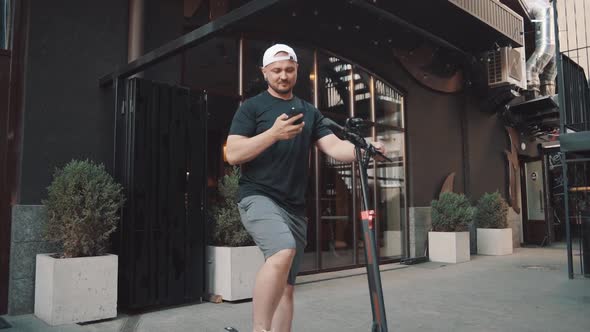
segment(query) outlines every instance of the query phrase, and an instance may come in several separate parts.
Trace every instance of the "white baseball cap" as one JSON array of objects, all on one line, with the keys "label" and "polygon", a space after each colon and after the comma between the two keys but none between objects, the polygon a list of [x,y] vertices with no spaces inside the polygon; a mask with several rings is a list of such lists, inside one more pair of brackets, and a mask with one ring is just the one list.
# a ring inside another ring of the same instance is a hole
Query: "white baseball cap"
[{"label": "white baseball cap", "polygon": [[[263,59],[263,68],[270,64],[277,61],[287,60],[291,60],[297,62],[297,56],[292,48],[284,44],[275,44],[267,49],[264,54]],[[288,55],[276,56],[276,54],[280,52],[284,52]]]}]

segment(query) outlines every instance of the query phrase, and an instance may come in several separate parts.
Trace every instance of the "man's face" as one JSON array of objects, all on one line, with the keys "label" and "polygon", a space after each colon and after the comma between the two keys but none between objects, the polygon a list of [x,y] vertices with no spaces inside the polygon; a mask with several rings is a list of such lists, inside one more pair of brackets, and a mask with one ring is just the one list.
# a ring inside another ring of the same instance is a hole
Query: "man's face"
[{"label": "man's face", "polygon": [[[262,71],[270,88],[279,94],[287,94],[291,93],[297,79],[297,72],[298,64],[291,60],[280,60],[272,63],[263,68]],[[288,55],[284,52],[279,52],[277,56]]]}]

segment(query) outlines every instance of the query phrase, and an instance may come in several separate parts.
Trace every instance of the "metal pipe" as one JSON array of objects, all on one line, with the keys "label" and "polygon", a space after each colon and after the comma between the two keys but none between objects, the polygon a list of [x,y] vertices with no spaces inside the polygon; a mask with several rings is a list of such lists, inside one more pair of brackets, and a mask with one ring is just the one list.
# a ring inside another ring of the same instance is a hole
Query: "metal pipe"
[{"label": "metal pipe", "polygon": [[143,55],[144,49],[144,39],[145,17],[145,0],[129,0],[129,16],[128,39],[128,64]]},{"label": "metal pipe", "polygon": [[555,66],[555,48],[556,50],[554,21],[551,6],[548,0],[527,0],[527,4],[529,8],[529,14],[534,24],[535,30],[535,39],[536,49],[527,62],[526,72],[528,89],[539,92],[543,95],[551,95],[555,94],[555,78],[557,74]]}]

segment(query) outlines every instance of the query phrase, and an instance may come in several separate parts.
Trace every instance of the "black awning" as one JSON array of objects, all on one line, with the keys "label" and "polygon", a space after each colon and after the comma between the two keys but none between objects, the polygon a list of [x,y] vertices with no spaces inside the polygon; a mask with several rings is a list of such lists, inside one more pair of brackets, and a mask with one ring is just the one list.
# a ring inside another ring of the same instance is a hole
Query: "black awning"
[{"label": "black awning", "polygon": [[113,79],[129,77],[157,63],[161,62],[213,37],[225,33],[236,33],[268,39],[297,41],[347,55],[351,49],[377,55],[385,55],[379,59],[391,59],[392,49],[403,50],[411,50],[423,47],[425,43],[437,51],[437,59],[442,59],[452,73],[456,70],[448,64],[463,65],[471,61],[476,51],[488,50],[497,45],[515,44],[509,37],[447,0],[380,1],[372,2],[361,0],[324,0],[320,1],[302,0],[252,0],[223,16],[142,56],[134,61],[101,78],[99,83],[103,86],[111,83]]}]

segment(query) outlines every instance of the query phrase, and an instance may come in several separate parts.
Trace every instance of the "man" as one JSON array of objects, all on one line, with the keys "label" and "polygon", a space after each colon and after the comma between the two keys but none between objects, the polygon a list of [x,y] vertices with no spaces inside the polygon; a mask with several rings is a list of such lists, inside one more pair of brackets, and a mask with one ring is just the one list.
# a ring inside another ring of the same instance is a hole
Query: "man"
[{"label": "man", "polygon": [[[293,315],[293,295],[295,279],[302,259],[306,241],[307,221],[305,217],[304,197],[307,186],[310,147],[315,143],[321,151],[340,161],[349,162],[355,160],[354,147],[350,142],[339,140],[321,121],[322,115],[316,108],[293,95],[293,88],[297,80],[297,56],[291,47],[283,44],[277,44],[267,49],[264,54],[261,71],[268,86],[267,90],[245,101],[234,116],[227,141],[226,158],[230,164],[242,166],[238,205],[243,224],[265,256],[265,263],[257,274],[253,295],[253,331],[258,332],[266,331],[281,332],[290,332]],[[383,153],[383,145],[376,142],[375,147]]]}]

